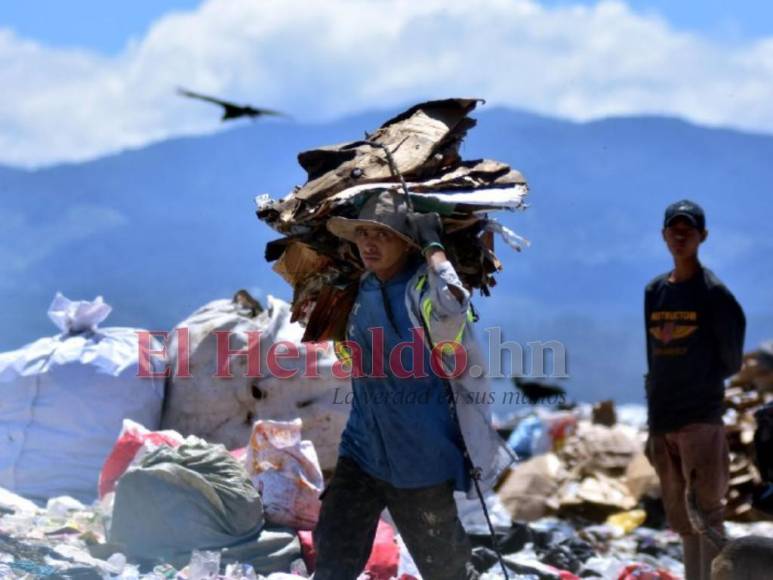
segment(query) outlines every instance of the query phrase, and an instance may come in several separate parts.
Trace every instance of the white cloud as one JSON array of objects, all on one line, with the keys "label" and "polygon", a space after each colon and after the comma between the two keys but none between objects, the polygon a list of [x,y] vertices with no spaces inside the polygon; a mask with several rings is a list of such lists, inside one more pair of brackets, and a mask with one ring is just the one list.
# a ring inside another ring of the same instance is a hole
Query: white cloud
[{"label": "white cloud", "polygon": [[547,9],[532,0],[439,0],[413,1],[209,0],[194,11],[172,13],[157,20],[144,37],[130,44],[119,56],[107,57],[84,51],[52,49],[0,29],[0,163],[36,164],[83,159],[170,136],[216,130],[218,112],[204,104],[181,100],[173,91],[178,84],[242,101],[283,109],[302,120],[317,120],[368,109],[397,105],[427,97],[469,95],[485,97],[489,104],[508,105],[581,120],[610,115],[644,113],[678,115],[698,122],[773,132],[773,38],[728,45],[676,30],[655,16],[638,14],[619,1],[603,1],[593,7],[573,6]]}]

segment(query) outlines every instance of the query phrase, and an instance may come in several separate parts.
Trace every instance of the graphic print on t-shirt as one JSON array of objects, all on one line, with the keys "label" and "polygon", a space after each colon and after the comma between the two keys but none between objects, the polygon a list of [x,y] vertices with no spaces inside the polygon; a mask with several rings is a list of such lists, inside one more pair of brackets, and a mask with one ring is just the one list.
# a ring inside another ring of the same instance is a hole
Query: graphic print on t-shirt
[{"label": "graphic print on t-shirt", "polygon": [[693,334],[698,328],[696,311],[653,311],[650,317],[649,333],[663,345],[686,338]]}]

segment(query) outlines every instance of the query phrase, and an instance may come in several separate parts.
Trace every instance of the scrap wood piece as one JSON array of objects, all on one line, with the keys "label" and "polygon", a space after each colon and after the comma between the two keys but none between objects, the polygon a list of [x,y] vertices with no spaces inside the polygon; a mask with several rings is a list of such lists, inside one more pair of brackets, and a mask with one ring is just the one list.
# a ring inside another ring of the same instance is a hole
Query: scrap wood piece
[{"label": "scrap wood piece", "polygon": [[[521,174],[508,167],[507,182],[504,177],[491,182],[478,179],[474,180],[450,182],[437,181],[429,186],[427,182],[407,181],[411,200],[417,211],[423,212],[434,211],[446,216],[455,215],[459,217],[466,215],[496,210],[513,210],[524,209],[528,188]],[[308,233],[308,227],[303,225],[316,221],[320,222],[330,214],[368,195],[384,191],[401,191],[401,184],[394,182],[377,181],[366,183],[359,183],[345,188],[316,203],[310,203],[291,195],[274,202],[268,202],[260,195],[256,200],[258,218],[264,221],[281,233]]]},{"label": "scrap wood piece", "polygon": [[313,310],[309,314],[302,342],[330,340],[344,340],[348,315],[356,299],[358,287],[355,283],[345,288],[338,288],[331,286],[323,287],[316,298]]},{"label": "scrap wood piece", "polygon": [[486,159],[479,160],[467,161],[449,167],[443,172],[434,177],[418,183],[414,183],[411,190],[417,192],[458,189],[468,189],[478,187],[487,187],[513,185],[527,185],[521,173],[513,169],[507,164],[497,161]]},{"label": "scrap wood piece", "polygon": [[[405,176],[422,173],[422,169],[440,149],[447,149],[450,143],[450,150],[454,152],[467,130],[476,123],[467,117],[481,99],[447,99],[421,103],[385,123],[367,138],[371,141],[382,144],[389,148],[398,170]],[[395,178],[383,152],[361,142],[351,142],[337,146],[329,146],[303,152],[298,156],[298,161],[308,174],[308,181],[295,194],[296,198],[303,201],[316,202],[353,185]],[[447,153],[432,163],[434,169],[443,162]]]},{"label": "scrap wood piece", "polygon": [[295,286],[301,281],[312,275],[325,269],[331,265],[331,259],[318,253],[308,245],[298,241],[294,241],[287,246],[284,251],[274,265],[272,269],[276,272],[291,285]]}]

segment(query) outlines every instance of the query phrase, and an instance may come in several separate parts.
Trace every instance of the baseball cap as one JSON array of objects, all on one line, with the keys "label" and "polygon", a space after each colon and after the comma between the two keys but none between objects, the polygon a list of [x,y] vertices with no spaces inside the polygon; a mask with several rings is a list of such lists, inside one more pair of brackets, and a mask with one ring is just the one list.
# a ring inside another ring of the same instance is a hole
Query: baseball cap
[{"label": "baseball cap", "polygon": [[705,230],[705,215],[703,209],[696,203],[686,199],[683,199],[668,206],[665,211],[664,222],[664,227],[668,227],[673,220],[678,217],[684,217],[696,228],[701,231]]}]

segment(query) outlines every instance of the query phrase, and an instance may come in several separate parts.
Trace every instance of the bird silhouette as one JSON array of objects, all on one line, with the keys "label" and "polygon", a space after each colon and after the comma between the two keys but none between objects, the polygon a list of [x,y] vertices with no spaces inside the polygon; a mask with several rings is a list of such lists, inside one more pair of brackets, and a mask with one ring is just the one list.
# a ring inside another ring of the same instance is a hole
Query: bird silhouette
[{"label": "bird silhouette", "polygon": [[262,116],[281,116],[288,117],[284,113],[270,109],[262,108],[256,108],[249,105],[240,105],[213,97],[201,94],[179,87],[177,91],[181,96],[206,101],[223,107],[223,114],[220,121],[225,121],[243,117],[256,118]]},{"label": "bird silhouette", "polygon": [[531,404],[537,404],[546,399],[551,403],[564,402],[566,391],[562,387],[552,384],[543,383],[534,381],[526,381],[520,377],[512,377],[513,382],[515,387],[521,391]]}]

